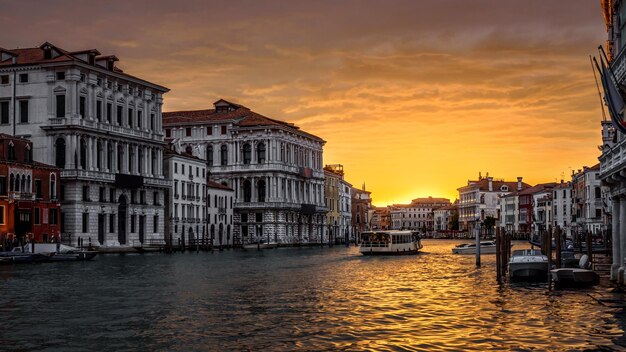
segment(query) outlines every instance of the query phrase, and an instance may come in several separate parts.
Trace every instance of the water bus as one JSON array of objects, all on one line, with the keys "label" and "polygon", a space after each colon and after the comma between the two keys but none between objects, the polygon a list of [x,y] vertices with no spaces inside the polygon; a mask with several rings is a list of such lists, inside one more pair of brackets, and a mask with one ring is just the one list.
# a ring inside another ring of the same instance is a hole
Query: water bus
[{"label": "water bus", "polygon": [[422,247],[419,234],[417,232],[407,231],[387,230],[389,231],[381,231],[363,232],[361,236],[361,243],[359,249],[363,255],[400,255],[417,254]]}]

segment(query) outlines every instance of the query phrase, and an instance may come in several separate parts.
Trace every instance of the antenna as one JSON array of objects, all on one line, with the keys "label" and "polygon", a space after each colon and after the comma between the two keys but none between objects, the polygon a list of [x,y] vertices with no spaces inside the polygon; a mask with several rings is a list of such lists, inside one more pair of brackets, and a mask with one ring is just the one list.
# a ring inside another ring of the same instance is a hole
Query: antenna
[{"label": "antenna", "polygon": [[591,55],[589,55],[590,63],[594,77],[595,82],[599,97],[600,101],[602,114],[603,118],[603,121],[607,121],[606,116],[604,104],[602,98],[601,92],[600,91],[596,73],[594,69],[593,63],[592,60]]}]

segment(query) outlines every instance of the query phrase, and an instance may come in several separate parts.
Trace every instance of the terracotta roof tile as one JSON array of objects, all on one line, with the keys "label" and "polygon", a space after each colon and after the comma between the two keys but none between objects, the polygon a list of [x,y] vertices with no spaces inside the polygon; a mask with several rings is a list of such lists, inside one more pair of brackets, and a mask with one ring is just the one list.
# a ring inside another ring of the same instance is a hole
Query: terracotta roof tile
[{"label": "terracotta roof tile", "polygon": [[216,189],[220,189],[233,191],[233,189],[229,187],[213,181],[209,180],[207,180],[207,187]]}]

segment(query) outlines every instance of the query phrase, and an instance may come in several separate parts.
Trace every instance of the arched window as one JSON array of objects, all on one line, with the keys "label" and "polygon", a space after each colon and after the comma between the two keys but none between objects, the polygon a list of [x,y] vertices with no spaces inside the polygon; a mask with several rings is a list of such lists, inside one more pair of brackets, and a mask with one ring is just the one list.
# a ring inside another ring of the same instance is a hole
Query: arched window
[{"label": "arched window", "polygon": [[261,164],[264,163],[265,163],[266,155],[265,143],[258,143],[257,146],[256,150],[257,154],[257,163]]},{"label": "arched window", "polygon": [[85,169],[86,168],[86,164],[87,152],[85,140],[81,138],[80,141],[80,167],[81,169]]},{"label": "arched window", "polygon": [[117,148],[117,172],[122,172],[123,158],[123,149],[121,145],[118,145]]},{"label": "arched window", "polygon": [[65,164],[66,162],[65,158],[66,148],[65,140],[62,138],[58,138],[55,143],[55,165],[60,168],[65,168]]},{"label": "arched window", "polygon": [[109,172],[113,171],[112,170],[112,164],[113,148],[111,144],[112,143],[107,143],[107,165],[106,165]]},{"label": "arched window", "polygon": [[135,148],[131,146],[129,149],[128,162],[128,172],[129,174],[133,172],[133,161],[135,154],[134,149]]},{"label": "arched window", "polygon": [[32,189],[31,184],[31,177],[29,174],[26,179],[25,188],[23,188],[23,192],[31,193]]},{"label": "arched window", "polygon": [[228,149],[227,145],[223,144],[220,149],[220,165],[222,166],[226,166],[228,162]]},{"label": "arched window", "polygon": [[212,145],[207,145],[206,150],[206,158],[208,166],[213,166],[213,149]]},{"label": "arched window", "polygon": [[138,155],[138,173],[143,173],[143,159],[144,161],[143,149],[141,148],[139,148]]},{"label": "arched window", "polygon": [[97,169],[101,171],[102,167],[102,162],[101,164],[102,158],[102,145],[101,141],[98,141],[97,144],[97,152],[96,165]]},{"label": "arched window", "polygon": [[31,163],[32,161],[32,151],[30,145],[27,144],[25,148],[25,160],[23,160],[27,163]]},{"label": "arched window", "polygon": [[50,176],[50,192],[49,190],[50,198],[52,199],[56,199],[56,175],[55,173],[51,173]]},{"label": "arched window", "polygon": [[251,200],[251,182],[248,180],[244,180],[243,185],[243,190],[244,202],[250,202]]},{"label": "arched window", "polygon": [[14,161],[16,160],[15,153],[15,147],[13,143],[11,142],[9,143],[8,152],[8,157],[9,161]]},{"label": "arched window", "polygon": [[15,189],[15,178],[14,174],[11,173],[10,176],[9,189],[10,191],[14,191]]},{"label": "arched window", "polygon": [[251,146],[249,143],[245,143],[243,146],[242,153],[243,151],[243,163],[246,164],[250,164],[251,162]]},{"label": "arched window", "polygon": [[259,180],[257,183],[257,194],[258,202],[265,202],[266,188],[266,184],[265,180]]},{"label": "arched window", "polygon": [[285,147],[284,143],[281,143],[280,156],[280,160],[283,162],[285,162]]}]

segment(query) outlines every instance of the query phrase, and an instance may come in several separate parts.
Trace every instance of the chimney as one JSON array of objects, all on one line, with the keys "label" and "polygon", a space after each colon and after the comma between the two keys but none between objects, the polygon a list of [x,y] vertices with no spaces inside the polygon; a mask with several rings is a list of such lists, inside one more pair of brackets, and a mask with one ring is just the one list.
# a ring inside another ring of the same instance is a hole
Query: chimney
[{"label": "chimney", "polygon": [[517,190],[520,191],[522,190],[522,177],[517,177],[518,185]]},{"label": "chimney", "polygon": [[488,183],[488,189],[491,193],[493,190],[493,177],[487,177]]}]

